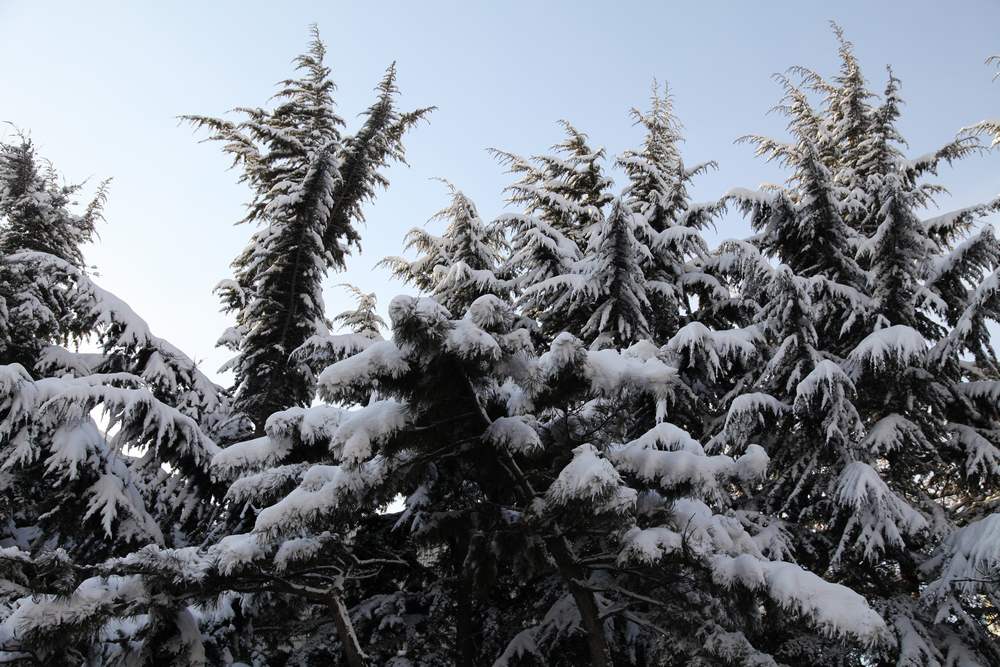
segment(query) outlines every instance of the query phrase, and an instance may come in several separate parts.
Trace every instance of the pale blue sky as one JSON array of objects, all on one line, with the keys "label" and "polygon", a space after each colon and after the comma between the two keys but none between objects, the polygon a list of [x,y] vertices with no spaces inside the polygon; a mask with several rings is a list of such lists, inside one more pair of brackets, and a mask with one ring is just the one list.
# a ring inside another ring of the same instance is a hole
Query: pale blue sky
[{"label": "pale blue sky", "polygon": [[[782,133],[783,120],[765,114],[781,95],[770,75],[798,63],[832,74],[836,66],[836,44],[826,22],[833,18],[845,27],[875,89],[882,89],[885,65],[892,63],[908,103],[901,124],[914,153],[923,153],[950,139],[958,128],[1000,113],[1000,83],[993,84],[983,59],[1000,51],[1000,0],[865,2],[493,2],[281,2],[175,3],[41,2],[0,0],[0,117],[30,131],[43,152],[71,179],[115,177],[100,243],[87,253],[102,275],[99,282],[127,300],[155,329],[214,370],[225,355],[212,347],[226,322],[211,291],[252,230],[231,224],[241,216],[246,194],[216,146],[204,144],[174,117],[184,113],[221,114],[233,106],[263,104],[305,44],[307,24],[319,23],[339,88],[340,111],[349,121],[368,104],[385,65],[397,60],[405,106],[437,105],[440,109],[408,138],[409,167],[391,169],[392,188],[368,208],[362,255],[351,259],[347,274],[328,277],[327,309],[334,314],[347,304],[335,284],[346,280],[378,293],[383,302],[406,290],[372,267],[382,256],[399,253],[406,229],[420,224],[445,203],[445,189],[430,178],[445,176],[475,199],[485,219],[501,213],[505,175],[483,149],[494,146],[525,153],[538,152],[561,138],[555,120],[568,118],[614,155],[640,138],[626,115],[630,106],[644,104],[652,77],[669,82],[688,137],[685,151],[688,162],[717,159],[721,170],[699,180],[695,199],[714,199],[733,186],[752,186],[781,176],[732,140],[747,132]],[[941,201],[946,209],[968,204],[1000,192],[1000,154],[941,172],[954,197]],[[726,218],[709,241],[748,233],[740,218]]]}]

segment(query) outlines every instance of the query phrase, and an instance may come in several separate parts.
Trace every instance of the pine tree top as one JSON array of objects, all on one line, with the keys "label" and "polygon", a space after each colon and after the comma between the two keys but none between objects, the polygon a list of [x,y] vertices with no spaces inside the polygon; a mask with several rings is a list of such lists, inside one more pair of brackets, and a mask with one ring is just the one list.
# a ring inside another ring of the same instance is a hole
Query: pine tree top
[{"label": "pine tree top", "polygon": [[73,212],[74,196],[82,190],[82,184],[64,184],[52,165],[39,158],[33,143],[29,137],[19,133],[19,141],[14,144],[0,143],[0,215],[6,221],[0,229],[0,251],[8,254],[23,250],[32,250],[51,254],[80,268],[84,266],[82,247],[96,236],[96,224],[102,220],[103,209],[107,199],[108,179],[100,183],[93,198],[80,214]]},{"label": "pine tree top", "polygon": [[356,307],[351,310],[345,311],[337,315],[332,319],[333,323],[341,325],[349,329],[351,333],[357,334],[372,338],[381,338],[381,331],[388,325],[376,312],[377,303],[375,293],[365,293],[356,286],[348,284],[339,285],[346,289],[356,301]]}]

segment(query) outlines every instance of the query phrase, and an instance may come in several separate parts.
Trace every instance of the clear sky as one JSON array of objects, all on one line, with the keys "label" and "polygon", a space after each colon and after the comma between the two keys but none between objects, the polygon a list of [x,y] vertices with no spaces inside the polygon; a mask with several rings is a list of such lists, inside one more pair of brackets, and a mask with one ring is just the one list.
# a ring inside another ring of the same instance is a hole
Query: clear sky
[{"label": "clear sky", "polygon": [[[252,232],[234,224],[248,195],[215,145],[203,143],[174,117],[185,112],[218,115],[235,106],[265,104],[275,82],[291,73],[290,60],[305,48],[308,23],[319,23],[339,88],[339,110],[353,128],[386,64],[397,60],[404,106],[438,105],[439,110],[407,138],[410,166],[391,169],[392,187],[368,208],[362,255],[352,258],[347,273],[328,277],[327,308],[332,315],[348,305],[335,283],[348,281],[377,292],[384,306],[391,296],[408,290],[372,267],[382,256],[399,253],[406,230],[422,223],[447,202],[445,189],[431,177],[447,177],[476,201],[485,219],[502,212],[505,174],[483,149],[494,146],[523,153],[539,152],[561,138],[555,120],[568,118],[613,155],[640,140],[627,115],[629,107],[645,103],[652,77],[669,82],[687,137],[687,161],[718,160],[721,169],[699,180],[695,199],[712,200],[731,188],[781,179],[781,174],[732,141],[747,132],[782,134],[783,120],[766,112],[781,96],[770,75],[798,63],[831,75],[836,69],[836,43],[827,22],[836,19],[853,42],[873,88],[882,90],[887,63],[901,79],[907,104],[901,125],[915,155],[928,152],[974,121],[1000,115],[1000,82],[994,83],[983,59],[1000,51],[1000,0],[856,2],[520,2],[129,2],[48,2],[0,0],[0,118],[30,131],[42,151],[72,181],[115,177],[100,240],[87,254],[100,273],[99,282],[127,300],[154,329],[214,370],[226,356],[212,345],[227,323],[211,290]],[[940,203],[949,210],[1000,192],[1000,155],[990,155],[941,172],[953,195]],[[723,220],[709,242],[748,234],[747,224],[735,217]]]}]

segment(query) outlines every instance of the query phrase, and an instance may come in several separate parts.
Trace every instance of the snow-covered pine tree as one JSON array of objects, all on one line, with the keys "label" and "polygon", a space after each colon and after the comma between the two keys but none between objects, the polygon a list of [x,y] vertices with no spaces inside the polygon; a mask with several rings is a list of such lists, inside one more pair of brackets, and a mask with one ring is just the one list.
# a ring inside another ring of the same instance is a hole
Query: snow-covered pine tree
[{"label": "snow-covered pine tree", "polygon": [[[691,312],[677,313],[680,298],[698,295],[699,315],[714,325],[730,326],[741,319],[729,292],[713,274],[717,271],[698,232],[719,209],[720,204],[696,205],[689,203],[688,188],[691,179],[707,167],[687,168],[679,158],[677,124],[670,111],[669,98],[656,94],[650,113],[634,112],[646,132],[643,149],[627,152],[619,159],[630,179],[621,204],[612,208],[611,180],[588,178],[585,183],[598,183],[601,189],[592,195],[559,188],[566,176],[561,170],[569,155],[587,159],[573,171],[594,172],[593,161],[604,154],[587,148],[577,130],[555,156],[525,159],[509,153],[497,153],[521,179],[507,189],[511,202],[525,206],[524,213],[501,217],[509,227],[512,250],[508,263],[521,313],[541,321],[542,340],[551,340],[562,331],[571,331],[596,346],[625,346],[654,334],[657,345],[671,342],[684,318],[690,319]],[[718,415],[720,400],[731,387],[730,375],[737,376],[754,355],[754,331],[714,332],[701,323],[678,336],[674,348],[681,372],[703,403],[677,420],[697,434],[706,433],[707,415]],[[586,247],[575,243],[565,221],[587,215],[591,236]],[[647,417],[647,428],[652,426],[656,407],[648,402],[633,409]],[[671,302],[655,304],[657,293],[672,295]],[[674,323],[656,330],[656,317]],[[584,201],[601,201],[601,207],[580,207]]]},{"label": "snow-covered pine tree", "polygon": [[[233,156],[234,164],[242,168],[241,181],[247,183],[254,192],[244,221],[262,225],[244,251],[233,262],[236,280],[219,285],[226,310],[235,311],[239,336],[239,354],[233,362],[237,407],[248,414],[259,434],[268,415],[291,405],[308,403],[313,393],[307,382],[288,367],[288,355],[315,331],[315,323],[323,319],[321,282],[330,264],[344,264],[343,252],[338,245],[327,250],[324,243],[335,187],[340,177],[341,119],[335,112],[332,96],[334,85],[324,61],[325,49],[314,27],[308,52],[295,58],[296,68],[303,76],[283,81],[275,97],[279,102],[274,109],[251,108],[242,111],[246,118],[238,122],[197,116],[183,118],[210,131],[209,139],[224,142],[223,150]],[[358,241],[357,232],[351,227],[340,231],[345,246]]]},{"label": "snow-covered pine tree", "polygon": [[649,250],[636,236],[636,215],[619,199],[612,203],[606,222],[593,227],[586,260],[589,265],[585,271],[586,286],[580,293],[583,297],[576,307],[593,311],[581,332],[594,349],[610,348],[623,349],[640,340],[648,339],[650,335],[649,315],[651,308],[647,295],[647,284],[642,269],[643,260],[650,261]]},{"label": "snow-covered pine tree", "polygon": [[688,167],[682,159],[679,144],[683,140],[680,123],[673,113],[672,100],[666,88],[661,93],[658,84],[654,81],[649,111],[632,108],[632,118],[645,132],[641,149],[625,151],[616,161],[627,173],[628,183],[623,196],[629,209],[637,215],[636,234],[649,251],[649,256],[642,262],[647,296],[650,303],[650,332],[655,341],[667,341],[691,318],[694,306],[689,297],[696,297],[699,309],[706,313],[719,309],[711,307],[719,300],[728,300],[729,294],[716,279],[706,274],[704,260],[709,256],[708,247],[700,233],[718,211],[719,204],[693,204],[690,200],[689,187],[694,178],[717,166],[713,161]]},{"label": "snow-covered pine tree", "polygon": [[313,397],[313,386],[297,364],[289,364],[289,356],[313,334],[322,331],[323,313],[321,282],[329,268],[342,269],[349,249],[360,244],[356,225],[362,221],[361,205],[373,198],[376,188],[388,184],[382,170],[390,161],[403,159],[402,137],[408,129],[431,110],[426,108],[403,114],[396,109],[395,65],[391,66],[377,88],[378,98],[365,114],[365,122],[355,135],[345,138],[341,133],[343,122],[334,110],[334,84],[324,60],[326,50],[314,26],[308,51],[294,60],[301,77],[283,81],[275,97],[279,102],[273,109],[241,108],[244,119],[236,122],[201,116],[184,116],[185,120],[210,131],[209,140],[220,141],[242,171],[240,180],[248,184],[253,193],[245,221],[260,225],[247,248],[234,260],[235,280],[222,282],[219,291],[226,311],[235,313],[237,324],[219,341],[238,350],[237,357],[226,366],[235,372],[235,404],[252,419],[255,434],[263,435],[268,415],[294,405],[307,405]]},{"label": "snow-covered pine tree", "polygon": [[[754,283],[760,291],[753,296],[763,303],[754,320],[764,339],[762,362],[754,365],[730,402],[721,431],[713,438],[712,448],[732,453],[742,452],[749,443],[763,445],[771,458],[770,475],[754,495],[754,505],[773,519],[794,537],[792,543],[796,560],[816,573],[825,573],[832,545],[826,541],[837,534],[837,527],[827,526],[820,541],[813,535],[816,525],[822,525],[841,512],[836,504],[838,475],[848,462],[865,458],[860,444],[864,430],[854,401],[856,394],[854,382],[835,360],[836,356],[820,348],[821,337],[817,332],[817,313],[822,312],[822,301],[831,295],[816,290],[817,283],[794,273],[786,264],[775,269],[763,261],[752,267],[748,261],[742,271],[764,274]],[[774,634],[775,646],[789,642],[777,652],[791,659],[798,641],[794,636]],[[797,656],[798,660],[808,659],[809,653]],[[840,545],[851,542],[846,536]]]},{"label": "snow-covered pine tree", "polygon": [[620,200],[614,200],[606,219],[592,224],[590,241],[583,257],[572,265],[569,273],[551,278],[527,288],[524,293],[531,298],[541,294],[553,312],[565,314],[558,318],[564,322],[575,317],[587,317],[578,331],[593,349],[611,348],[621,349],[650,336],[649,316],[651,312],[642,265],[653,261],[649,249],[637,237],[637,216]]},{"label": "snow-covered pine tree", "polygon": [[107,181],[100,184],[95,195],[82,214],[75,214],[70,209],[73,198],[82,188],[80,184],[68,185],[59,183],[59,175],[48,162],[43,165],[30,138],[19,133],[17,143],[0,143],[0,214],[5,218],[0,250],[5,254],[26,250],[48,253],[83,269],[84,263],[81,246],[92,240],[106,200]]},{"label": "snow-covered pine tree", "polygon": [[[181,540],[213,490],[207,466],[215,447],[202,433],[223,428],[227,412],[226,398],[183,353],[165,341],[153,336],[146,325],[127,305],[92,282],[84,267],[81,245],[90,240],[106,197],[106,182],[99,185],[93,200],[79,213],[72,212],[72,198],[81,188],[77,185],[62,185],[50,164],[43,169],[31,143],[22,137],[19,144],[0,146],[0,237],[5,302],[3,363],[19,363],[20,372],[11,367],[11,391],[29,391],[23,371],[52,384],[51,407],[36,410],[37,423],[24,425],[43,449],[52,445],[46,440],[57,429],[90,428],[89,407],[106,401],[113,420],[125,421],[120,432],[103,444],[105,437],[94,432],[80,437],[79,446],[129,448],[129,456],[114,464],[107,453],[95,456],[110,466],[127,467],[134,479],[125,484],[146,492],[150,510],[168,534],[168,541]],[[146,410],[151,423],[167,418],[154,414],[164,409],[189,420],[181,433],[151,434],[157,446],[150,448],[148,425],[141,425]],[[55,377],[78,378],[74,397],[55,385]],[[23,463],[41,464],[29,455],[31,447],[16,458]],[[65,520],[74,513],[68,507],[52,513]],[[56,406],[61,405],[68,423],[61,425]],[[39,471],[26,465],[26,481]],[[95,352],[79,353],[81,344],[96,348]],[[66,473],[53,462],[50,473]],[[137,403],[123,414],[130,400]],[[172,471],[161,469],[168,462]]]},{"label": "snow-covered pine tree", "polygon": [[356,308],[340,313],[332,319],[333,323],[347,328],[352,333],[372,339],[378,339],[382,337],[381,333],[387,325],[383,318],[377,313],[377,301],[374,293],[365,293],[353,285],[345,284],[343,286],[350,292],[357,302]]},{"label": "snow-covered pine tree", "polygon": [[[883,474],[888,484],[927,516],[932,546],[961,524],[980,518],[1000,474],[999,422],[995,411],[981,412],[962,399],[970,385],[985,377],[996,379],[1000,370],[985,323],[1000,321],[995,291],[1000,269],[1000,247],[989,224],[975,235],[968,233],[977,219],[1000,209],[1000,198],[983,205],[969,207],[953,215],[947,225],[918,217],[941,188],[920,182],[921,175],[936,172],[937,163],[962,158],[978,149],[966,136],[925,157],[908,161],[879,146],[899,136],[887,127],[873,133],[873,153],[883,160],[869,177],[869,189],[880,208],[872,213],[870,227],[875,230],[861,250],[870,254],[870,292],[876,317],[873,331],[851,354],[855,376],[859,377],[859,407],[868,425],[868,447],[889,465]],[[965,596],[963,607],[955,605],[947,618],[939,611],[926,635],[945,661],[957,654],[970,653],[985,664],[1000,659],[990,627],[997,608]],[[898,82],[891,73],[883,105],[876,113],[876,129],[894,122]],[[907,573],[921,563],[919,553],[912,562],[902,561],[903,576],[912,578],[904,593],[890,603],[906,609],[907,595],[923,582],[915,573]],[[918,342],[916,356],[910,356],[908,338]]]},{"label": "snow-covered pine tree", "polygon": [[608,191],[612,182],[605,174],[603,164],[606,156],[604,148],[594,148],[588,143],[589,137],[565,119],[559,122],[566,136],[565,139],[551,147],[552,152],[525,158],[507,151],[491,149],[492,154],[519,180],[505,188],[511,204],[523,206],[526,213],[538,215],[541,219],[580,247],[585,247],[589,239],[591,226],[601,220],[603,208],[613,199]]},{"label": "snow-covered pine tree", "polygon": [[[832,120],[824,120],[825,115],[834,115],[834,111],[819,112],[814,109],[804,92],[787,78],[779,77],[786,94],[778,108],[788,115],[792,142],[788,143],[757,135],[746,136],[740,140],[754,144],[758,155],[792,169],[785,187],[775,187],[757,192],[737,189],[725,196],[750,216],[752,227],[760,233],[754,243],[764,254],[776,257],[796,275],[810,278],[813,303],[821,310],[816,319],[817,332],[824,342],[819,347],[845,355],[863,334],[863,323],[858,314],[868,310],[864,293],[867,278],[856,256],[856,248],[861,244],[858,231],[850,226],[847,213],[860,210],[868,203],[865,195],[855,189],[850,192],[850,202],[845,201],[845,189],[837,184],[840,166],[839,153],[832,157],[821,146]],[[745,293],[742,303],[768,299],[766,288],[756,295]],[[838,100],[838,94],[831,92],[827,99]],[[838,106],[829,101],[828,109],[837,110]],[[856,85],[856,78],[849,78],[850,85]],[[855,96],[867,98],[866,94],[856,92]],[[760,288],[760,284],[750,283],[749,287]],[[839,145],[850,146],[846,139]],[[757,271],[751,262],[751,272]]]},{"label": "snow-covered pine tree", "polygon": [[502,272],[511,277],[519,311],[540,322],[542,332],[549,340],[566,329],[576,330],[587,320],[588,313],[571,313],[560,294],[543,291],[528,291],[532,287],[552,278],[572,274],[588,246],[592,227],[603,222],[606,208],[613,198],[610,189],[613,182],[604,173],[605,150],[589,146],[587,135],[566,121],[560,121],[567,138],[550,148],[552,152],[526,158],[510,152],[493,149],[491,153],[519,179],[505,189],[508,203],[521,208],[521,212],[501,216],[496,222],[506,229],[511,248]]},{"label": "snow-covered pine tree", "polygon": [[388,257],[379,264],[388,267],[394,275],[405,283],[410,283],[427,293],[451,312],[462,313],[479,297],[489,294],[503,296],[511,289],[501,273],[501,257],[505,247],[502,228],[495,224],[487,224],[480,218],[475,205],[465,194],[445,181],[450,193],[450,205],[436,213],[430,221],[444,221],[447,226],[441,237],[434,235],[421,228],[412,228],[406,235],[406,249],[416,249],[419,258],[411,262],[401,257]]},{"label": "snow-covered pine tree", "polygon": [[[53,166],[41,164],[31,139],[21,134],[15,143],[0,143],[0,254],[6,256],[21,251],[33,251],[50,254],[82,270],[83,259],[80,247],[93,237],[105,197],[105,184],[101,184],[95,197],[82,214],[71,212],[72,199],[82,186],[61,184]],[[3,263],[0,267],[0,358],[5,363],[18,363],[33,370],[46,343],[63,339],[81,330],[73,328],[68,313],[70,309],[63,293],[47,276]]]},{"label": "snow-covered pine tree", "polygon": [[817,141],[820,128],[802,92],[786,80],[786,106],[791,116],[789,127],[795,142],[787,143],[756,135],[745,136],[739,140],[755,145],[757,155],[792,169],[787,188],[773,188],[762,193],[736,189],[727,194],[727,199],[737,203],[742,210],[750,215],[753,228],[762,233],[756,243],[767,254],[782,252],[782,261],[797,273],[819,276],[852,287],[864,280],[850,249],[851,230],[843,218],[832,168],[825,163]]},{"label": "snow-covered pine tree", "polygon": [[[211,480],[207,465],[215,446],[204,435],[214,437],[232,430],[227,396],[198,369],[195,363],[171,344],[151,334],[147,325],[122,301],[93,283],[84,266],[81,246],[91,239],[106,197],[106,182],[99,185],[91,202],[79,213],[72,212],[72,199],[82,186],[60,184],[56,171],[38,158],[30,141],[22,138],[19,144],[3,145],[0,172],[0,205],[2,256],[4,303],[2,360],[6,363],[16,362],[36,378],[74,376],[93,388],[92,396],[82,391],[78,400],[100,403],[102,387],[129,387],[146,392],[166,407],[174,408],[197,424],[196,430],[171,442],[158,439],[155,447],[127,429],[109,442],[116,446],[129,446],[131,458],[125,460],[133,478],[128,484],[147,493],[148,510],[155,516],[168,541],[183,543],[210,506],[206,501],[222,493]],[[96,350],[87,354],[78,351],[81,344]],[[53,415],[46,416],[52,429],[58,426]],[[193,438],[197,442],[192,449],[184,442]],[[75,417],[76,422],[89,423],[89,418]],[[141,413],[126,417],[141,420]],[[119,413],[124,402],[111,410]]]},{"label": "snow-covered pine tree", "polygon": [[[725,443],[735,454],[751,441],[744,436],[730,436],[729,432],[748,418],[748,426],[771,424],[794,405],[794,387],[822,360],[820,340],[838,346],[844,333],[861,325],[852,317],[864,300],[861,292],[865,278],[852,253],[853,233],[843,217],[833,171],[824,163],[820,139],[824,122],[800,88],[785,77],[777,77],[786,94],[778,108],[789,116],[790,143],[750,134],[740,140],[755,145],[757,154],[793,170],[785,186],[770,186],[760,191],[733,189],[722,198],[726,205],[734,205],[748,215],[756,236],[749,241],[726,241],[710,263],[712,275],[723,277],[738,296],[728,301],[720,300],[731,321],[747,325],[742,329],[692,332],[693,325],[686,326],[671,343],[673,348],[697,350],[693,342],[716,339],[715,346],[702,346],[701,352],[679,366],[688,373],[688,382],[702,401],[700,430],[715,448]],[[793,458],[797,450],[790,438],[768,438],[759,442],[774,448],[775,475],[783,478],[789,471],[781,452],[787,444]],[[713,361],[712,350],[727,343],[736,351],[720,357],[728,362],[719,382],[719,361]],[[772,257],[786,265],[778,273],[768,259]]]},{"label": "snow-covered pine tree", "polygon": [[[858,228],[864,212],[863,194],[867,180],[862,158],[865,150],[862,144],[869,135],[872,121],[872,102],[876,96],[869,89],[852,44],[839,25],[831,21],[831,26],[838,43],[839,71],[829,82],[813,70],[799,66],[791,68],[791,73],[799,75],[807,88],[822,96],[823,113],[813,116],[818,131],[813,134],[813,138],[825,164],[839,166],[833,170],[837,186],[841,189],[845,204],[841,213],[852,228]],[[777,108],[785,113],[794,112],[794,104],[787,100]],[[779,80],[787,82],[787,78],[778,76]]]},{"label": "snow-covered pine tree", "polygon": [[[818,150],[827,129],[843,123],[828,106],[815,113],[799,90],[786,82],[794,146],[756,137],[759,152],[787,161],[795,170],[789,188],[773,193],[735,195],[765,232],[761,248],[789,266],[774,273],[769,281],[745,281],[759,291],[743,299],[763,304],[757,319],[769,334],[771,362],[732,404],[721,438],[737,452],[747,442],[765,442],[777,465],[762,488],[767,508],[786,522],[797,559],[815,572],[863,593],[888,621],[896,639],[894,650],[865,658],[909,665],[942,665],[965,659],[970,664],[993,664],[998,658],[990,627],[994,607],[970,596],[949,596],[937,616],[927,604],[944,589],[937,582],[924,590],[934,566],[925,556],[961,523],[978,517],[990,483],[1000,471],[994,410],[976,410],[980,378],[995,377],[996,365],[984,331],[985,321],[997,318],[991,287],[1000,256],[989,228],[958,244],[977,219],[997,209],[997,201],[927,220],[918,217],[940,188],[921,181],[943,161],[957,159],[977,149],[964,137],[923,158],[906,161],[900,151],[898,80],[891,75],[881,104],[868,107],[867,135],[858,142],[837,140],[831,153]],[[962,537],[944,539],[945,563]],[[828,100],[846,94],[828,86]]]},{"label": "snow-covered pine tree", "polygon": [[[167,341],[154,335],[146,323],[127,304],[94,283],[85,272],[54,256],[39,252],[21,251],[5,257],[8,266],[26,274],[44,277],[41,290],[56,289],[71,307],[59,314],[78,331],[59,340],[47,341],[35,366],[35,375],[43,380],[72,377],[78,380],[76,400],[102,403],[105,389],[124,388],[135,390],[127,395],[140,403],[155,402],[147,407],[137,404],[129,408],[108,406],[109,429],[118,429],[108,442],[128,455],[128,465],[147,497],[147,503],[166,534],[168,543],[183,544],[201,529],[203,521],[225,490],[213,481],[208,465],[216,449],[214,439],[232,432],[239,416],[233,416],[228,396],[201,372],[196,363]],[[185,419],[185,427],[157,434],[147,430],[163,418],[146,412],[154,412],[166,409]],[[127,404],[126,398],[107,393],[107,402]],[[95,352],[78,352],[82,345],[97,347]],[[116,421],[135,422],[135,432]],[[31,298],[36,305],[42,300]]]},{"label": "snow-covered pine tree", "polygon": [[[690,207],[686,189],[691,178],[706,169],[707,164],[686,170],[677,150],[678,135],[668,98],[655,93],[651,113],[633,112],[647,132],[643,149],[626,153],[618,160],[631,178],[625,202],[613,203],[610,180],[600,174],[601,152],[588,148],[585,135],[564,123],[570,138],[555,147],[556,154],[525,159],[510,153],[494,151],[521,179],[507,188],[510,203],[524,206],[524,213],[505,216],[500,220],[510,229],[512,251],[508,264],[523,312],[540,320],[543,331],[552,336],[563,330],[577,331],[594,346],[625,346],[650,336],[653,312],[670,321],[665,330],[668,338],[676,331],[682,284],[687,282],[693,293],[706,284],[716,297],[723,287],[686,264],[689,255],[708,254],[697,229],[706,223],[714,207]],[[654,308],[649,295],[659,295]]]},{"label": "snow-covered pine tree", "polygon": [[[145,545],[186,545],[212,507],[215,487],[207,466],[218,449],[204,430],[225,420],[226,398],[181,351],[157,337],[124,302],[94,284],[85,269],[81,246],[89,240],[104,201],[104,186],[99,187],[94,202],[75,214],[72,199],[80,186],[62,186],[53,168],[42,169],[29,141],[0,147],[0,262],[4,278],[4,344],[0,360],[0,452],[2,507],[2,646],[5,657],[41,664],[94,663],[93,625],[71,612],[43,617],[53,635],[33,636],[12,618],[38,595],[64,595],[74,591],[81,575],[94,571],[102,559]],[[11,350],[10,340],[31,342]]]}]

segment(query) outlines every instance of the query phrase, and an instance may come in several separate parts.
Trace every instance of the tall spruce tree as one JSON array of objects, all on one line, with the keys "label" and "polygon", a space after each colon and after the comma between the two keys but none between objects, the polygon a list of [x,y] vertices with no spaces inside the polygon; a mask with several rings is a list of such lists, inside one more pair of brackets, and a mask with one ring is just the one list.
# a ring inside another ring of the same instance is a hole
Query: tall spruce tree
[{"label": "tall spruce tree", "polygon": [[268,415],[291,406],[308,404],[313,396],[313,386],[297,365],[289,363],[289,355],[317,331],[323,321],[322,280],[330,268],[343,269],[350,247],[359,245],[358,224],[363,221],[361,206],[374,197],[375,189],[388,183],[381,169],[391,161],[403,159],[402,135],[429,112],[429,108],[401,114],[396,108],[395,66],[391,65],[377,88],[377,101],[366,111],[364,124],[354,136],[342,137],[343,122],[335,111],[333,98],[334,84],[324,60],[326,50],[314,26],[308,51],[294,60],[301,77],[283,81],[274,97],[278,103],[272,108],[240,108],[245,119],[235,122],[203,116],[184,116],[185,120],[210,131],[209,140],[224,142],[223,148],[242,170],[240,180],[248,184],[253,193],[244,222],[259,224],[249,246],[234,260],[235,280],[222,283],[219,290],[226,311],[236,314],[237,325],[222,340],[239,351],[229,366],[235,373],[235,405],[252,419],[255,433],[263,434]]},{"label": "tall spruce tree", "polygon": [[[859,73],[822,86],[827,104],[815,113],[799,89],[785,81],[794,146],[755,137],[760,153],[781,159],[796,169],[788,188],[772,193],[735,195],[766,233],[761,248],[788,265],[765,280],[745,280],[742,285],[758,291],[744,300],[761,304],[757,319],[768,334],[771,362],[731,405],[721,439],[737,454],[747,442],[764,442],[777,465],[762,487],[767,509],[785,521],[799,561],[814,571],[866,595],[890,625],[896,638],[891,651],[872,651],[865,659],[873,664],[990,664],[998,659],[989,628],[994,612],[978,600],[951,598],[951,614],[935,613],[927,573],[933,570],[926,555],[939,544],[956,544],[946,535],[973,516],[986,498],[983,483],[1000,473],[997,443],[988,415],[964,407],[976,381],[995,372],[982,327],[992,307],[989,275],[997,269],[996,244],[988,230],[957,244],[976,220],[996,209],[996,201],[929,220],[918,217],[939,188],[921,181],[940,164],[975,152],[976,145],[963,137],[918,160],[905,160],[896,123],[899,113],[899,81],[891,74],[880,104],[857,107],[867,131],[855,141],[840,136],[825,150],[829,129],[847,123],[837,99],[872,99],[871,94],[854,90],[863,79]],[[840,37],[845,68],[856,69],[848,44]],[[806,80],[818,87],[820,79],[810,72]]]},{"label": "tall spruce tree", "polygon": [[502,278],[500,260],[505,243],[500,226],[482,222],[474,203],[466,195],[449,183],[446,183],[451,195],[450,205],[432,216],[431,221],[443,221],[448,224],[442,236],[436,236],[420,228],[412,228],[406,235],[406,247],[416,249],[420,256],[412,262],[398,256],[386,258],[380,264],[388,267],[396,277],[430,294],[442,305],[454,313],[462,313],[479,297],[489,294],[504,296],[510,289],[507,281]]},{"label": "tall spruce tree", "polygon": [[680,123],[673,114],[672,100],[666,88],[661,92],[654,81],[649,111],[632,110],[633,121],[645,131],[641,148],[624,152],[616,161],[629,177],[624,196],[628,208],[637,215],[636,235],[649,250],[649,256],[641,258],[650,310],[650,331],[655,341],[667,341],[692,317],[694,308],[691,297],[695,297],[701,310],[708,312],[721,295],[729,295],[717,280],[706,273],[704,263],[709,254],[708,247],[700,233],[718,211],[719,204],[692,204],[688,190],[694,178],[717,166],[714,161],[687,167],[681,156],[679,143],[683,140]]},{"label": "tall spruce tree", "polygon": [[[89,621],[70,615],[57,633],[58,641],[24,632],[9,617],[36,596],[69,594],[81,572],[92,572],[103,560],[148,545],[185,546],[198,536],[221,495],[208,466],[218,449],[208,433],[224,428],[229,416],[226,396],[181,351],[155,335],[127,304],[95,284],[87,272],[81,246],[90,239],[104,203],[105,187],[101,184],[92,203],[76,214],[72,199],[81,187],[62,185],[52,166],[42,167],[29,141],[17,144],[0,146],[0,271],[3,275],[3,343],[0,349],[0,457],[2,484],[3,609],[6,622],[2,642],[5,658],[32,664],[100,663],[102,652]],[[182,631],[173,616],[161,626],[163,639],[175,638]],[[150,614],[166,613],[158,602],[149,606]],[[95,351],[80,352],[84,344]]]},{"label": "tall spruce tree", "polygon": [[[0,146],[3,158],[0,173],[0,238],[5,294],[3,357],[12,374],[10,390],[30,391],[25,372],[51,385],[49,406],[36,409],[37,423],[21,423],[43,449],[54,429],[74,430],[60,424],[60,414],[82,430],[80,442],[95,447],[130,448],[133,457],[114,463],[104,455],[106,465],[128,468],[129,484],[142,491],[150,510],[170,541],[182,541],[196,528],[202,505],[220,490],[211,480],[207,466],[215,446],[208,438],[225,431],[230,420],[227,397],[180,350],[151,333],[147,325],[122,301],[93,283],[84,266],[82,245],[90,240],[106,199],[106,182],[98,185],[94,199],[79,213],[73,212],[72,199],[82,186],[61,184],[51,164],[43,168],[30,142],[22,138],[19,144]],[[120,420],[120,430],[113,438],[93,432],[88,410],[103,403],[113,426]],[[156,434],[142,423],[147,410],[150,423],[184,417],[182,432]],[[38,466],[30,447],[14,458]],[[62,377],[76,377],[76,390],[50,380]],[[23,472],[25,482],[39,470],[29,465]],[[80,344],[95,346],[97,352],[79,353]],[[63,446],[73,446],[73,437],[62,437]],[[65,520],[70,512],[52,514]]]},{"label": "tall spruce tree", "polygon": [[607,207],[613,198],[610,189],[613,182],[604,173],[605,150],[589,146],[587,135],[566,121],[561,121],[566,138],[551,148],[552,152],[525,158],[510,152],[492,149],[492,154],[519,179],[505,189],[508,203],[522,208],[522,212],[500,216],[498,223],[504,226],[510,239],[510,251],[502,272],[511,276],[513,289],[518,295],[518,307],[526,315],[539,321],[542,334],[551,339],[563,330],[580,326],[590,316],[586,311],[574,312],[568,307],[570,297],[566,292],[530,289],[551,279],[572,274],[586,251],[593,228],[603,222]]}]

